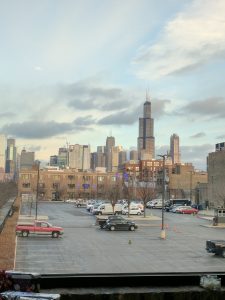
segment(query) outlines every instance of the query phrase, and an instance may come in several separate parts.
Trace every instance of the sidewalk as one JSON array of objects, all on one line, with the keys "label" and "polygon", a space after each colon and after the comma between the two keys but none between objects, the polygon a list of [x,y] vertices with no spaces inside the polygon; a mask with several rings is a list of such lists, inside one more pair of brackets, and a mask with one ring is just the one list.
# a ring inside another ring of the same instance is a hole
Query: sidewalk
[{"label": "sidewalk", "polygon": [[[214,215],[214,210],[201,210],[203,211],[199,211],[198,216],[197,214],[198,218],[199,218],[211,221],[213,221]],[[203,225],[204,227],[217,228],[225,228],[225,223],[220,223],[217,225],[213,225],[213,223],[212,223],[208,225]]]},{"label": "sidewalk", "polygon": [[212,221],[214,216],[214,210],[200,210],[197,215],[198,217],[199,218],[200,218]]}]

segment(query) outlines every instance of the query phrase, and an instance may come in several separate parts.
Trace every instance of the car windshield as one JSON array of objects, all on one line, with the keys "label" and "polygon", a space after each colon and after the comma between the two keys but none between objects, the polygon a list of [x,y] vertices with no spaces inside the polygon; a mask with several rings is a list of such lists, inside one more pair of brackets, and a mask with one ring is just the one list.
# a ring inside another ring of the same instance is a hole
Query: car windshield
[{"label": "car windshield", "polygon": [[[210,272],[225,271],[222,249],[215,258],[211,248],[206,251],[206,240],[224,240],[225,216],[225,146],[224,122],[225,112],[224,65],[225,31],[224,27],[225,1],[175,0],[168,1],[128,0],[26,1],[0,1],[0,75],[0,187],[0,269],[7,269],[45,274],[139,273]],[[136,225],[104,228],[109,216],[125,217],[123,223],[132,222]],[[34,221],[51,223],[48,230],[24,228],[28,225],[34,226]],[[190,211],[179,212],[178,206]]]}]

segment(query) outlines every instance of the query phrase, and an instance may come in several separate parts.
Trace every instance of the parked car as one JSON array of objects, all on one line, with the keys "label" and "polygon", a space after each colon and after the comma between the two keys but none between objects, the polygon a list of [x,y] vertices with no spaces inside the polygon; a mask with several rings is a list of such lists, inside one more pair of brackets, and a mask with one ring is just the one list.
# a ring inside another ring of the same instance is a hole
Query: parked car
[{"label": "parked car", "polygon": [[152,200],[148,202],[147,203],[146,207],[151,208],[162,208],[162,199],[156,199]]},{"label": "parked car", "polygon": [[64,202],[69,203],[76,203],[76,199],[66,199],[68,200],[64,200]]},{"label": "parked car", "polygon": [[180,208],[178,212],[182,214],[197,214],[198,213],[198,209],[194,208],[190,206],[185,206],[187,207],[182,207],[181,210]]},{"label": "parked car", "polygon": [[88,200],[83,199],[79,199],[81,198],[77,199],[75,203],[75,207],[86,207],[87,201]]},{"label": "parked car", "polygon": [[93,211],[93,214],[100,215],[104,215],[121,214],[122,212],[122,205],[120,204],[115,204],[114,209],[111,203],[103,203],[97,207],[98,208]]},{"label": "parked car", "polygon": [[92,201],[88,201],[86,205],[87,212],[88,210],[90,212],[94,205],[97,204],[95,205],[99,204],[99,205],[103,203],[103,201],[101,200],[90,200]]},{"label": "parked car", "polygon": [[133,231],[139,227],[135,224],[135,222],[123,219],[110,219],[112,220],[108,220],[104,226],[104,229],[107,229],[111,231],[120,230],[128,230]]},{"label": "parked car", "polygon": [[[129,214],[132,215],[140,215],[142,214],[142,210],[138,207],[130,207],[130,209]],[[129,207],[125,208],[122,210],[122,214],[124,215],[128,215],[128,208]]]},{"label": "parked car", "polygon": [[96,222],[100,227],[102,230],[106,224],[107,221],[110,220],[126,220],[123,216],[119,215],[111,215],[107,217],[97,217]]},{"label": "parked car", "polygon": [[178,206],[174,206],[172,210],[172,212],[176,213],[180,213],[180,212],[184,207],[185,209],[185,206],[179,205]]},{"label": "parked car", "polygon": [[166,207],[166,211],[172,212],[176,212],[176,209],[181,206],[183,205],[180,204],[176,204],[171,206],[167,208]]},{"label": "parked car", "polygon": [[94,204],[90,209],[90,213],[94,214],[92,215],[99,214],[97,213],[99,206],[103,203],[100,202],[98,202]]},{"label": "parked car", "polygon": [[47,222],[43,221],[36,221],[32,222],[25,222],[21,223],[21,222],[16,225],[16,233],[17,235],[21,235],[23,237],[29,237],[27,236],[31,234],[34,235],[49,235],[53,237],[53,238],[57,238],[61,235],[63,235],[63,231],[64,232],[62,227],[58,227],[54,226]]},{"label": "parked car", "polygon": [[225,257],[225,240],[207,240],[206,243],[206,251],[209,253],[214,253],[216,255],[221,255],[224,259]]}]

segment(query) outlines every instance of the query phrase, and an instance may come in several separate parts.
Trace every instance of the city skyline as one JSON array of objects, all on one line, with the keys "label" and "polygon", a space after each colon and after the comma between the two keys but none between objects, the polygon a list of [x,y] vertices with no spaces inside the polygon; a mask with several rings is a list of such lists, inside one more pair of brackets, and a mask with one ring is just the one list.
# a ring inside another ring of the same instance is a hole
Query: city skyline
[{"label": "city skyline", "polygon": [[116,145],[122,145],[124,149],[137,148],[138,126],[138,119],[141,115],[146,90],[148,89],[152,105],[152,116],[154,120],[155,158],[169,150],[170,136],[175,133],[180,137],[181,162],[191,162],[196,168],[206,170],[206,156],[215,149],[215,144],[225,140],[224,128],[225,94],[223,80],[225,73],[223,53],[225,49],[225,29],[223,23],[225,8],[224,1],[197,0],[171,1],[136,0],[119,2],[110,0],[104,3],[98,0],[70,1],[66,3],[59,1],[12,1],[0,1],[0,36],[4,42],[0,50],[1,73],[0,78],[0,100],[1,106],[0,133],[16,139],[19,153],[23,147],[30,151],[35,151],[37,159],[46,161],[61,147],[71,144],[90,144],[92,152],[105,143],[106,137],[112,135],[116,138]]}]

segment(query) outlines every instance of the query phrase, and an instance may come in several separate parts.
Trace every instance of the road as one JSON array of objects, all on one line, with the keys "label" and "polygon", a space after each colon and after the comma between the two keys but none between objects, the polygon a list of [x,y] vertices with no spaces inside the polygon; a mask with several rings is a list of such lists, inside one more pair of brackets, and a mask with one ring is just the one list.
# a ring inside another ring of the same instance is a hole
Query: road
[{"label": "road", "polygon": [[[95,224],[95,217],[89,214],[85,208],[76,208],[73,204],[65,203],[40,203],[38,207],[38,215],[49,215],[49,220],[52,224],[64,227],[64,234],[62,238],[56,239],[49,237],[34,237],[30,236],[27,238],[17,237],[16,262],[16,270],[38,272],[43,274],[56,273],[74,273],[78,274],[87,273],[127,273],[146,272],[150,273],[169,272],[195,272],[224,271],[224,267],[225,259],[207,253],[205,249],[205,241],[208,239],[225,239],[224,229],[209,228],[205,226],[210,222],[191,215],[182,215],[170,213],[165,213],[166,240],[160,239],[161,225],[161,220],[155,221],[145,221],[143,218],[135,222],[140,226],[135,232],[125,231],[120,231],[112,232],[99,229]],[[161,210],[147,210],[148,215],[152,214],[161,216]]]}]

